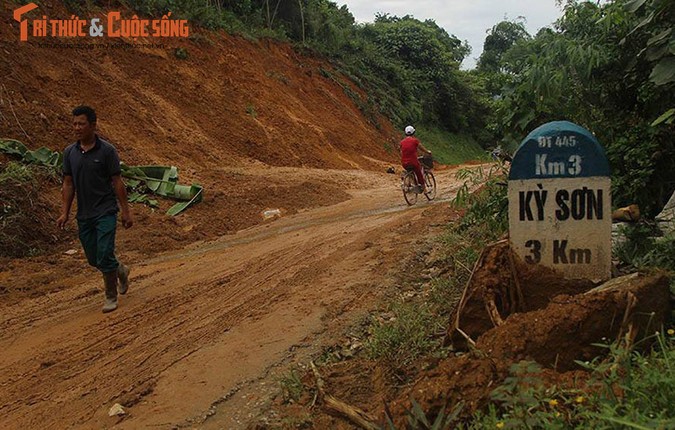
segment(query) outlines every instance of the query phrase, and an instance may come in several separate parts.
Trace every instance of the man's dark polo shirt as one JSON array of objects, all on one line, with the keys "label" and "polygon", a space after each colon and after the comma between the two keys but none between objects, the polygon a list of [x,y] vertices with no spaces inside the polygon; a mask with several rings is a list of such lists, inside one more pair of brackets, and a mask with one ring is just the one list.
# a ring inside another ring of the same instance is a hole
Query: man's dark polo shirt
[{"label": "man's dark polo shirt", "polygon": [[115,148],[109,143],[96,136],[95,146],[90,150],[84,153],[79,141],[70,145],[64,150],[63,169],[63,174],[72,176],[77,198],[77,220],[85,220],[98,217],[102,215],[118,213],[117,201],[112,184],[112,176],[121,174],[119,156]]}]

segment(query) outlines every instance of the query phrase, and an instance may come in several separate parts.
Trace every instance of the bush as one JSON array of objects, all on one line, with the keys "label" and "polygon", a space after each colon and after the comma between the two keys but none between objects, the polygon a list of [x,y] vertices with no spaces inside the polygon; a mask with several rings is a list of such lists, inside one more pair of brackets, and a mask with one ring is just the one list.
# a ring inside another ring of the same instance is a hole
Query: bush
[{"label": "bush", "polygon": [[622,231],[626,238],[626,240],[615,246],[614,253],[621,263],[637,269],[658,268],[671,271],[675,274],[675,234],[670,234],[663,237],[655,237],[657,233],[655,227],[645,223],[637,223],[639,224],[623,226]]},{"label": "bush", "polygon": [[457,173],[457,178],[465,180],[452,203],[456,208],[466,208],[466,213],[458,227],[458,232],[465,234],[470,233],[470,236],[480,238],[483,242],[482,246],[497,239],[508,230],[508,207],[506,173],[505,167],[501,164],[486,171],[483,167],[463,169]]}]

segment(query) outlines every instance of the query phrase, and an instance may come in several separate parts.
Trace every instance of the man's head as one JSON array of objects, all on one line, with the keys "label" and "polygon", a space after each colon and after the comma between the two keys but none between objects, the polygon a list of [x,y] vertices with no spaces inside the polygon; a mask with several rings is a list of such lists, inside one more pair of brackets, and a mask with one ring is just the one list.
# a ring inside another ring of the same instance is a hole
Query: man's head
[{"label": "man's head", "polygon": [[91,140],[94,136],[96,129],[96,123],[97,119],[95,110],[88,106],[79,106],[72,110],[73,120],[73,128],[78,139],[79,140]]},{"label": "man's head", "polygon": [[415,129],[413,126],[409,125],[407,126],[406,126],[404,131],[406,136],[411,136],[415,134]]}]

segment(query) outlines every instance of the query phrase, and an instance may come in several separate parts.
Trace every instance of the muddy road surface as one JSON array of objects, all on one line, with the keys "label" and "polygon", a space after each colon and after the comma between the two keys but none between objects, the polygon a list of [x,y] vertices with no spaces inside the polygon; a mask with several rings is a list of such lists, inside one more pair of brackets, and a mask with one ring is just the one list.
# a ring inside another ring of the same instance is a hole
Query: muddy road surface
[{"label": "muddy road surface", "polygon": [[[349,190],[353,198],[340,204],[296,213],[213,241],[198,243],[142,261],[133,261],[130,293],[120,297],[118,310],[110,314],[101,314],[102,296],[100,275],[83,263],[72,269],[73,284],[63,290],[4,306],[0,318],[0,429],[92,428],[151,429],[194,428],[243,429],[268,403],[278,388],[277,378],[291,363],[316,353],[356,319],[379,301],[401,268],[401,261],[415,252],[415,246],[443,228],[449,211],[447,203],[461,185],[454,177],[455,168],[436,172],[439,191],[436,201],[429,203],[422,196],[414,207],[407,207],[398,188],[398,176],[359,172],[343,174],[368,176],[368,189]],[[108,410],[117,402],[127,411],[124,417],[108,417]]]}]

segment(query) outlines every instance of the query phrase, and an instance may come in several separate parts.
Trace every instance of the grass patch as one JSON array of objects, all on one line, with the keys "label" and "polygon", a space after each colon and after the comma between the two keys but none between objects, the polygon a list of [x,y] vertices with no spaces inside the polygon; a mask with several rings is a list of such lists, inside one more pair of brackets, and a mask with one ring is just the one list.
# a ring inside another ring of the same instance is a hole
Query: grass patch
[{"label": "grass patch", "polygon": [[434,126],[420,125],[417,129],[416,134],[424,146],[433,152],[434,159],[440,163],[452,165],[461,164],[468,161],[489,161],[489,156],[472,137],[466,134],[457,134],[448,132]]},{"label": "grass patch", "polygon": [[34,183],[36,179],[35,167],[27,164],[19,163],[21,162],[10,161],[5,165],[4,169],[0,170],[0,186],[9,186],[11,182],[22,183]]},{"label": "grass patch", "polygon": [[639,224],[622,226],[621,228],[626,240],[617,244],[614,249],[614,255],[623,263],[637,269],[658,268],[665,269],[675,273],[675,234],[672,233],[662,237],[655,237],[657,233],[653,227],[644,223],[637,223]]},{"label": "grass patch", "polygon": [[391,318],[386,321],[382,321],[372,326],[372,334],[365,346],[369,358],[383,360],[389,363],[395,363],[395,366],[402,367],[410,364],[419,357],[436,350],[440,347],[440,340],[434,334],[445,329],[443,320],[436,318],[427,304],[411,303],[394,303],[391,308]]},{"label": "grass patch", "polygon": [[297,402],[300,398],[304,390],[304,385],[300,377],[300,374],[296,368],[292,367],[288,372],[279,377],[278,381],[281,388],[283,399],[285,403],[290,403]]},{"label": "grass patch", "polygon": [[461,298],[462,291],[465,284],[468,279],[468,273],[464,276],[455,272],[455,276],[449,277],[440,277],[432,279],[430,283],[430,287],[427,299],[431,310],[436,315],[443,316],[446,324],[449,317],[455,310]]},{"label": "grass patch", "polygon": [[[462,169],[457,174],[458,179],[465,180],[452,203],[456,208],[465,208],[466,212],[454,232],[463,236],[482,248],[482,247],[502,236],[508,229],[508,205],[506,179],[507,173],[503,166],[496,166],[489,169],[481,167],[474,169]],[[473,192],[477,187],[481,188]]]}]

